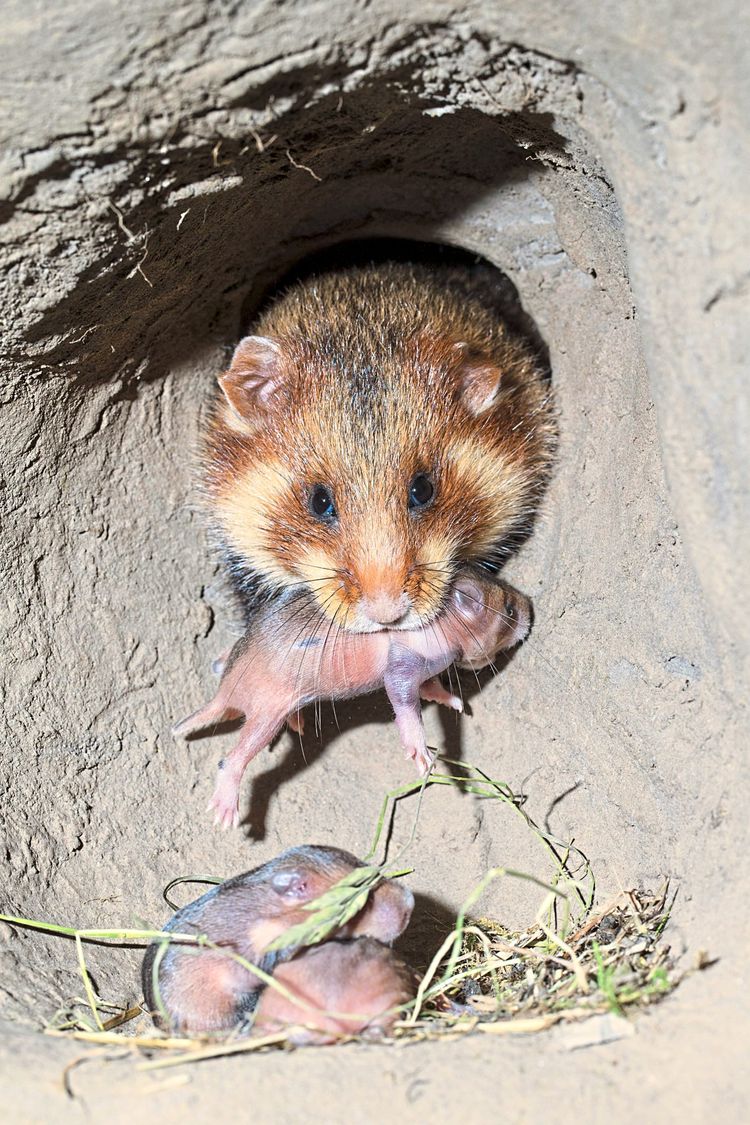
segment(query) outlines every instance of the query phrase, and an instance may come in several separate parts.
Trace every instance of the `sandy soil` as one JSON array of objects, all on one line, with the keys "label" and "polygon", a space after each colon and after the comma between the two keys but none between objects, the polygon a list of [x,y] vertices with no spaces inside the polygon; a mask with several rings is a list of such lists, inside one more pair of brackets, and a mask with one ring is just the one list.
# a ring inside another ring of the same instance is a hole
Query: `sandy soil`
[{"label": "sandy soil", "polygon": [[[6,872],[0,910],[85,926],[162,922],[161,887],[177,873],[242,871],[295,842],[329,842],[364,851],[384,792],[409,777],[382,701],[362,701],[343,709],[302,752],[289,735],[255,764],[244,794],[244,829],[220,835],[204,814],[222,739],[173,744],[167,728],[208,694],[211,658],[225,646],[232,624],[194,503],[190,454],[214,377],[261,288],[302,255],[339,239],[383,235],[448,242],[485,255],[511,278],[548,347],[561,416],[560,463],[535,535],[509,567],[509,576],[535,598],[536,629],[509,667],[472,700],[473,715],[456,724],[427,715],[435,741],[527,793],[529,811],[590,855],[603,899],[621,887],[671,877],[681,886],[672,935],[687,962],[703,947],[719,961],[611,1044],[573,1044],[567,1029],[519,1042],[485,1037],[405,1048],[354,1047],[236,1060],[158,1076],[37,1034],[41,1021],[81,988],[69,943],[1,927],[2,1099],[14,1122],[130,1117],[139,1109],[202,1120],[217,1102],[270,1122],[446,1118],[538,1120],[562,1106],[584,1121],[742,1119],[741,1047],[747,1031],[747,910],[742,872],[748,841],[743,687],[747,670],[748,595],[739,573],[747,553],[746,418],[738,399],[743,353],[740,170],[747,165],[746,82],[733,4],[587,5],[520,0],[505,14],[485,4],[426,3],[414,17],[388,0],[350,6],[272,2],[224,8],[204,2],[107,4],[78,0],[50,11],[11,1],[5,11],[2,111],[3,462],[7,477],[0,528],[8,604],[1,749]],[[544,859],[519,822],[444,789],[429,793],[410,855],[425,947],[488,867],[501,863],[545,875]],[[137,959],[94,952],[92,960],[102,992],[113,999],[137,999]],[[520,927],[538,903],[526,885],[503,883],[486,896],[482,909]],[[61,1092],[61,1066],[85,1055],[71,1074],[72,1098]]]}]

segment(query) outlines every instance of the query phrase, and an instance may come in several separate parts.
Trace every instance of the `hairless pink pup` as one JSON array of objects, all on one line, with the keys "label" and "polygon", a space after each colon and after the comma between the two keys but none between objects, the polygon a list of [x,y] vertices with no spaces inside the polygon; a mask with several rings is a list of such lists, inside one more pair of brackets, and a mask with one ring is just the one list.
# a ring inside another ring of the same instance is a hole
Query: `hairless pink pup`
[{"label": "hairless pink pup", "polygon": [[447,690],[437,677],[452,664],[478,669],[490,663],[497,653],[524,640],[531,625],[530,599],[504,582],[462,574],[455,580],[448,603],[434,620],[416,630],[387,630],[359,634],[341,630],[315,610],[312,599],[296,597],[276,601],[260,610],[243,637],[233,647],[227,659],[217,693],[209,703],[173,727],[174,736],[183,736],[217,723],[244,716],[240,740],[219,766],[218,781],[208,808],[215,810],[216,823],[226,827],[239,823],[238,801],[241,779],[250,761],[275,738],[286,720],[293,729],[302,731],[300,709],[315,700],[351,698],[384,687],[395,713],[396,724],[407,758],[413,759],[421,777],[429,772],[434,759],[426,744],[419,698],[462,711],[462,700]]}]

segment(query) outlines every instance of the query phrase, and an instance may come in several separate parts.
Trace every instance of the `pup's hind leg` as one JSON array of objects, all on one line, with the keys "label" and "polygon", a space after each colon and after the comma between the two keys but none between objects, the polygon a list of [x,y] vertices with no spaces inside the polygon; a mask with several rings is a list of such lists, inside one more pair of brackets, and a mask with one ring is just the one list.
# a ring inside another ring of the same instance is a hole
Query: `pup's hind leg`
[{"label": "pup's hind leg", "polygon": [[427,747],[421,713],[419,694],[421,680],[425,670],[425,660],[404,646],[392,642],[389,649],[389,655],[384,677],[384,686],[394,711],[397,726],[406,755],[413,760],[420,775],[427,776],[435,758]]},{"label": "pup's hind leg", "polygon": [[463,712],[463,702],[460,697],[456,696],[446,689],[438,677],[432,677],[423,683],[420,688],[420,696],[423,701],[432,701],[450,708],[459,712]]},{"label": "pup's hind leg", "polygon": [[225,694],[220,690],[211,701],[192,714],[177,723],[171,728],[171,732],[174,737],[183,737],[212,725],[218,724],[222,721],[241,717],[242,712],[228,705],[225,700]]}]

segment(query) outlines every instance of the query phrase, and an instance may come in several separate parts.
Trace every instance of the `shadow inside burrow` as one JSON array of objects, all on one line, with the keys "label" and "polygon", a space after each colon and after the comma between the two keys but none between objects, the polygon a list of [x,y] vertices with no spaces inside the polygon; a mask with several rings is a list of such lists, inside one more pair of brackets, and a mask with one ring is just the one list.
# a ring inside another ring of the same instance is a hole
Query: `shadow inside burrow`
[{"label": "shadow inside burrow", "polygon": [[[312,705],[304,710],[305,728],[303,736],[290,733],[291,741],[284,739],[286,731],[279,734],[269,750],[262,751],[259,760],[269,753],[275,760],[274,764],[250,778],[250,798],[240,797],[240,823],[249,839],[258,842],[266,839],[269,810],[276,794],[290,781],[310,768],[327,752],[335,753],[335,743],[350,732],[366,726],[383,728],[386,737],[376,739],[377,747],[371,752],[384,759],[384,792],[419,778],[411,763],[405,761],[391,707],[384,693],[377,693],[345,701],[324,701],[322,705]],[[471,701],[479,695],[511,661],[516,649],[499,657],[492,666],[477,672],[453,668],[445,680],[464,702],[464,715],[435,704],[426,704],[437,715],[441,728],[440,744],[431,746],[438,758],[460,763],[464,756],[464,734],[468,733],[472,714]],[[237,730],[238,723],[222,724],[222,731]],[[458,780],[455,787],[464,793],[463,782]],[[220,733],[219,728],[212,728],[205,733]]]},{"label": "shadow inside burrow", "polygon": [[384,693],[380,692],[350,700],[324,701],[320,704],[311,705],[303,711],[305,727],[303,736],[291,734],[291,741],[282,749],[279,745],[282,734],[271,749],[272,756],[283,755],[272,767],[252,777],[249,804],[243,816],[241,796],[241,824],[250,839],[257,841],[265,840],[269,810],[276,793],[289,781],[315,764],[325,752],[335,752],[334,744],[343,736],[363,726],[370,725],[392,729],[392,745],[387,739],[379,740],[376,753],[379,757],[393,754],[393,772],[387,786],[393,787],[404,782],[406,770],[397,771],[399,764],[403,762],[403,753],[398,738],[392,712]]},{"label": "shadow inside burrow", "polygon": [[435,954],[445,939],[454,929],[457,919],[457,912],[435,897],[414,891],[414,908],[409,924],[404,932],[395,941],[393,947],[396,953],[401,957],[421,976],[426,972]]},{"label": "shadow inside burrow", "polygon": [[530,345],[535,358],[547,379],[551,377],[549,350],[533,319],[522,306],[518,290],[508,276],[479,254],[454,246],[422,239],[375,235],[367,238],[342,239],[297,259],[282,275],[269,277],[264,273],[260,274],[246,296],[241,308],[238,336],[270,307],[278,296],[294,285],[334,270],[374,266],[385,263],[413,263],[436,269],[448,267],[465,274],[467,282],[472,285],[472,298],[479,296],[513,333]]},{"label": "shadow inside burrow", "polygon": [[[250,292],[276,282],[307,253],[353,238],[392,233],[429,243],[433,230],[490,194],[526,180],[537,152],[565,152],[565,141],[554,131],[550,113],[490,114],[471,108],[449,109],[436,98],[423,96],[417,63],[409,73],[399,74],[400,90],[391,74],[367,81],[355,90],[311,100],[310,91],[342,81],[342,65],[279,75],[214,116],[218,123],[208,137],[202,118],[180,122],[162,141],[147,146],[125,141],[92,160],[91,169],[130,167],[107,203],[107,218],[99,221],[105,232],[73,290],[41,315],[25,343],[42,346],[44,367],[70,371],[72,386],[84,390],[118,379],[124,386],[159,379],[170,369],[206,349],[235,342],[238,310]],[[282,96],[292,102],[259,133],[248,127],[247,110],[267,106]],[[85,173],[85,159],[69,172]]]}]

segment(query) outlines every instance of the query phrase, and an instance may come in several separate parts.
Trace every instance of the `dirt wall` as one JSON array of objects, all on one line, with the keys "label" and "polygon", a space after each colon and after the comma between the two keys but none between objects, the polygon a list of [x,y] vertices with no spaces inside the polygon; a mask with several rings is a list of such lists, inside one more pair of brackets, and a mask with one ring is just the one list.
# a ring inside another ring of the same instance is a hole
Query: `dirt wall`
[{"label": "dirt wall", "polygon": [[[141,4],[75,3],[50,10],[12,3],[6,8],[2,112],[3,468],[2,556],[8,593],[1,752],[6,860],[1,910],[87,926],[163,920],[161,887],[180,872],[234,873],[307,839],[365,850],[384,790],[409,777],[382,704],[367,700],[343,709],[302,752],[290,735],[256,764],[244,793],[245,829],[221,835],[204,814],[222,739],[175,745],[167,728],[207,695],[211,660],[230,636],[231,619],[194,500],[191,453],[213,382],[257,292],[305,254],[343,239],[388,236],[447,243],[483,254],[510,277],[548,347],[561,420],[560,462],[535,533],[508,572],[536,601],[536,629],[511,665],[472,700],[473,716],[457,726],[427,716],[433,739],[527,793],[529,809],[588,852],[603,894],[669,874],[680,884],[675,942],[722,958],[709,982],[693,980],[626,1043],[577,1056],[572,1092],[611,1063],[614,1103],[660,1059],[665,1081],[636,1082],[650,1106],[694,1108],[733,1084],[690,1063],[712,1039],[711,997],[727,1022],[744,973],[738,874],[747,841],[742,685],[747,668],[747,591],[740,578],[747,514],[747,410],[740,398],[747,263],[743,258],[741,176],[747,153],[745,79],[734,5],[565,5],[518,2],[505,12],[484,4],[424,4],[408,15],[392,3]],[[412,849],[413,885],[433,914],[447,917],[488,867],[501,862],[544,875],[544,862],[518,824],[453,791],[430,792]],[[48,1043],[24,1030],[80,989],[72,950],[63,943],[3,928],[0,991],[9,1027],[5,1050],[53,1069],[58,1057]],[[465,1106],[479,1113],[492,1091],[481,1086],[488,1067],[546,1067],[551,1090],[569,1068],[553,1037],[527,1047],[463,1043],[357,1056],[357,1083],[391,1066],[396,1104],[408,1117],[409,1073],[477,1069]],[[270,1121],[299,1120],[292,1105],[273,1101],[272,1073],[318,1089],[322,1120],[334,1120],[329,1054],[235,1065],[232,1088],[261,1084]],[[487,896],[485,909],[521,926],[537,906],[529,889],[504,883]],[[137,999],[136,961],[94,958],[102,991]],[[191,1080],[207,1106],[219,1071]],[[23,1081],[13,1080],[6,1096],[29,1113]],[[104,1105],[106,1085],[91,1077],[91,1104]],[[56,1103],[44,1086],[35,1112]]]}]

